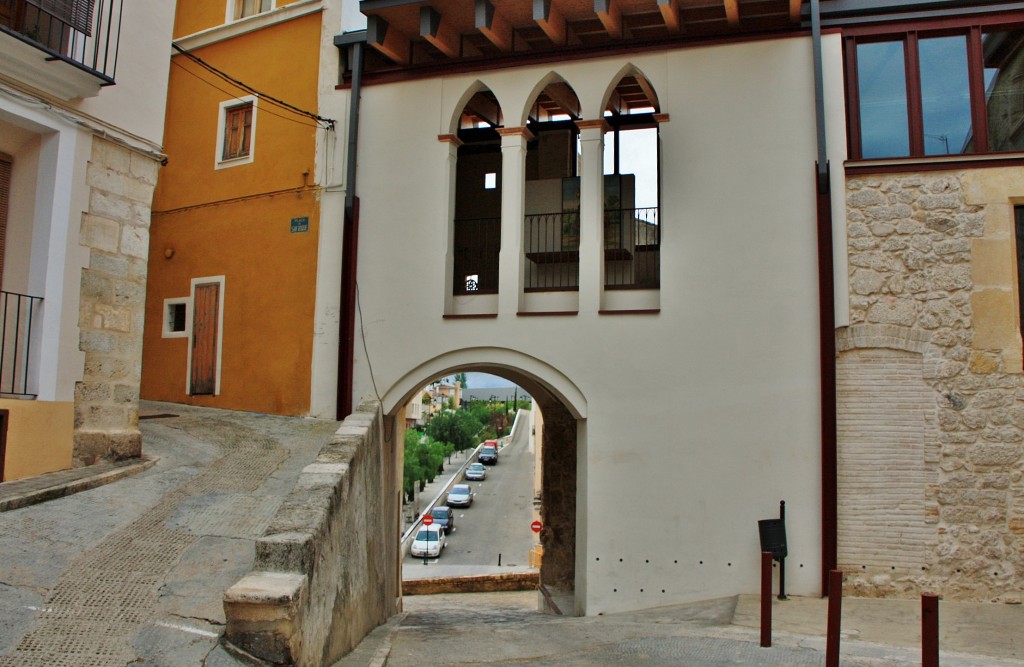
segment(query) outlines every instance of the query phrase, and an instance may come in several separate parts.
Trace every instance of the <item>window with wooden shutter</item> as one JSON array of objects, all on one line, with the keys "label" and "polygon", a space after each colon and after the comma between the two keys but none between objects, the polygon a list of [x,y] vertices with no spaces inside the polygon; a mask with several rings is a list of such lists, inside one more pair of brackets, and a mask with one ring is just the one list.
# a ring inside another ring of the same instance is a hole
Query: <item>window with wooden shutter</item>
[{"label": "window with wooden shutter", "polygon": [[225,112],[225,133],[222,159],[226,160],[249,155],[250,149],[253,106],[251,102],[246,104],[228,107]]},{"label": "window with wooden shutter", "polygon": [[11,178],[12,168],[12,158],[6,154],[0,153],[0,287],[2,287],[2,280],[4,263],[6,230]]},{"label": "window with wooden shutter", "polygon": [[92,35],[94,0],[27,0],[28,4],[32,5],[61,21],[77,31],[86,35]]}]

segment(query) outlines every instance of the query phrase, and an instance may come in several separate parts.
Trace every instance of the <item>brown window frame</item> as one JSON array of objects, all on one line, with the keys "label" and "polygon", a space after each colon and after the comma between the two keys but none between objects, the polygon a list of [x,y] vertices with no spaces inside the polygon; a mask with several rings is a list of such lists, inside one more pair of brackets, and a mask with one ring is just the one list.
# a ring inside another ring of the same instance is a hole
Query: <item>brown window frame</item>
[{"label": "brown window frame", "polygon": [[230,160],[250,156],[252,136],[252,125],[254,105],[251,101],[225,108],[223,149],[222,154],[222,160]]},{"label": "brown window frame", "polygon": [[[849,29],[844,32],[844,54],[846,87],[848,152],[850,160],[938,157],[925,152],[918,43],[922,39],[937,37],[963,36],[966,41],[971,118],[974,146],[973,153],[947,153],[942,155],[980,155],[1004,152],[989,150],[988,117],[984,80],[984,63],[982,35],[989,30],[1024,30],[1024,25],[1018,13],[1012,16],[1001,14],[966,21],[962,19],[947,19],[930,23],[905,23]],[[863,158],[857,54],[858,44],[897,41],[903,44],[908,122],[909,155]]]},{"label": "brown window frame", "polygon": [[252,4],[248,12],[246,9],[246,0],[237,0],[236,11],[236,19],[245,18],[267,12],[274,8],[272,0],[252,0]]}]

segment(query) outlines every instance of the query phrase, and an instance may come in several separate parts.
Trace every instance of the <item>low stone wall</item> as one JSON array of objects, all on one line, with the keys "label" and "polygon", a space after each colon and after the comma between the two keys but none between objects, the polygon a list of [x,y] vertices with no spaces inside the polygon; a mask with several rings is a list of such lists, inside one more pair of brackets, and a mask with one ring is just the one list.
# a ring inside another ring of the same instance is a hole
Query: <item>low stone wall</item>
[{"label": "low stone wall", "polygon": [[254,570],[226,591],[223,601],[227,620],[225,643],[257,658],[275,664],[308,666],[330,665],[353,649],[367,633],[399,610],[398,536],[385,514],[390,506],[388,488],[394,464],[384,441],[379,403],[365,403],[348,417],[314,462],[305,468],[262,538],[257,541]]},{"label": "low stone wall", "polygon": [[428,595],[448,593],[490,592],[536,590],[540,584],[539,572],[513,572],[504,574],[451,577],[443,577],[423,579],[409,580],[403,582],[403,595]]}]

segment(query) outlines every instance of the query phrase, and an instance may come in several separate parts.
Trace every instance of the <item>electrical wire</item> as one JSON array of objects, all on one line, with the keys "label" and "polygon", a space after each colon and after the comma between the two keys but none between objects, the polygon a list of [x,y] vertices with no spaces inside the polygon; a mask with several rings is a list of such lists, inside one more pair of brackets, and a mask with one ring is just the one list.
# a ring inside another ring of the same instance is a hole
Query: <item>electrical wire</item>
[{"label": "electrical wire", "polygon": [[336,121],[319,115],[313,112],[307,111],[261,91],[215,67],[209,63],[172,42],[172,47],[185,57],[222,79],[268,102],[293,113],[310,118],[320,123],[324,123],[328,129],[333,129]]},{"label": "electrical wire", "polygon": [[[355,283],[355,308],[358,312],[359,316],[359,336],[362,340],[362,352],[367,358],[367,367],[370,371],[370,381],[374,386],[374,394],[377,398],[377,402],[384,406],[384,401],[381,397],[380,391],[377,390],[377,380],[374,376],[374,366],[370,361],[370,351],[367,347],[367,332],[362,326],[362,303],[359,298],[359,284],[357,280]],[[387,424],[388,420],[384,418],[384,443],[390,443],[392,433],[387,433]]]},{"label": "electrical wire", "polygon": [[[197,73],[187,68],[183,65],[174,60],[170,61],[183,71],[198,79],[201,82],[225,94],[237,99],[237,95],[234,92],[226,90],[203,78]],[[282,119],[291,122],[307,127],[324,128],[318,123],[309,123],[271,111],[266,105],[259,108],[259,113],[266,113]]]}]

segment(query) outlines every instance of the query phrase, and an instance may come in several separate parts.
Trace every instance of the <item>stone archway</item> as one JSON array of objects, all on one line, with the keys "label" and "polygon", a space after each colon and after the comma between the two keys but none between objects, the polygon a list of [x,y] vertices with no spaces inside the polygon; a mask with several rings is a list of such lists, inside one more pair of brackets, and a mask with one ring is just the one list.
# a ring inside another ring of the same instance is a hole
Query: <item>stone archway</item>
[{"label": "stone archway", "polygon": [[[383,400],[384,412],[398,433],[404,428],[403,406],[426,384],[435,378],[462,372],[481,372],[499,375],[517,384],[530,394],[543,415],[543,445],[541,451],[541,520],[544,525],[540,538],[544,551],[541,569],[541,582],[560,599],[559,608],[563,614],[583,614],[582,603],[578,595],[583,589],[576,566],[582,546],[582,527],[577,525],[577,506],[578,490],[585,480],[580,480],[579,453],[585,450],[585,432],[586,400],[572,381],[556,369],[532,357],[504,348],[474,348],[447,353],[425,363],[408,373],[385,393]],[[570,608],[563,602],[571,597],[573,601]]]}]

